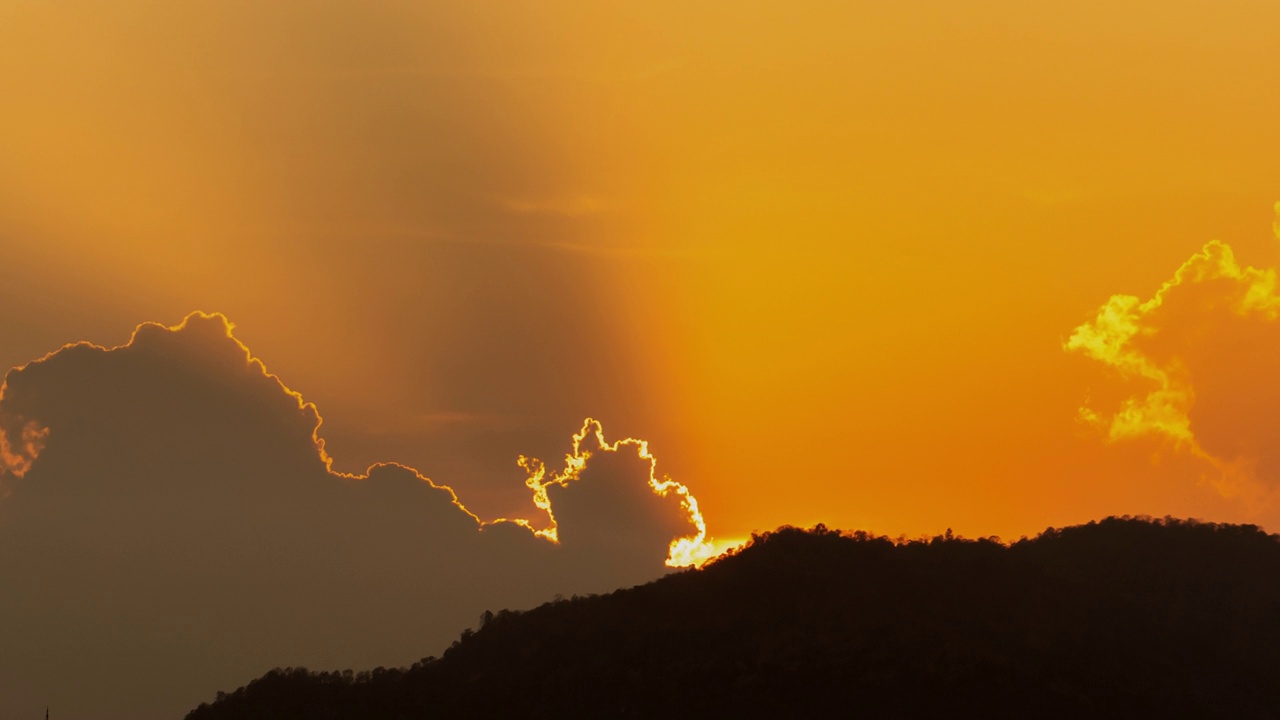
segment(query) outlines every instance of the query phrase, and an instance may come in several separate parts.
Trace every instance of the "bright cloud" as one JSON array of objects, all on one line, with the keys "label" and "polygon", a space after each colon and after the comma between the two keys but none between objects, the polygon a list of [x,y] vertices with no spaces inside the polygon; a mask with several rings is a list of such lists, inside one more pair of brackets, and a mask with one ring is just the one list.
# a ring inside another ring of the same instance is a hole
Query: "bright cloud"
[{"label": "bright cloud", "polygon": [[[1181,451],[1210,465],[1204,479],[1225,497],[1239,497],[1256,507],[1267,502],[1273,488],[1280,485],[1280,457],[1273,458],[1280,407],[1261,400],[1280,394],[1280,376],[1274,375],[1272,361],[1280,358],[1280,330],[1276,321],[1280,308],[1276,269],[1242,265],[1229,245],[1214,239],[1184,263],[1149,299],[1120,294],[1112,296],[1091,321],[1078,326],[1063,347],[1102,363],[1118,374],[1129,394],[1111,409],[1081,408],[1081,418],[1100,427],[1112,442],[1147,436],[1165,438]],[[1279,220],[1273,228],[1280,240]]]}]

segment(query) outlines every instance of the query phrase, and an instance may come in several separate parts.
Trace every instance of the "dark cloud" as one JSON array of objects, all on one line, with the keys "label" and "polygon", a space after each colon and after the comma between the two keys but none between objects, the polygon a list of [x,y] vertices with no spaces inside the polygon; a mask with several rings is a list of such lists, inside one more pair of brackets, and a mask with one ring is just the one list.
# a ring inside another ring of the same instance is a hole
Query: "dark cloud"
[{"label": "dark cloud", "polygon": [[[670,385],[646,366],[644,352],[666,333],[641,334],[642,320],[656,312],[651,289],[652,269],[617,251],[644,245],[647,229],[634,217],[643,195],[637,173],[616,172],[634,153],[629,107],[601,106],[573,77],[528,78],[531,67],[572,70],[581,66],[581,32],[553,41],[523,32],[544,10],[510,8],[499,16],[466,2],[411,4],[381,0],[320,6],[307,2],[167,6],[139,0],[70,0],[63,6],[0,7],[0,93],[18,112],[0,113],[0,303],[0,372],[74,338],[116,344],[120,327],[146,317],[176,318],[190,307],[219,307],[248,327],[273,329],[248,343],[332,416],[324,434],[343,471],[359,472],[375,461],[396,460],[443,478],[466,473],[469,504],[495,515],[525,510],[523,487],[508,488],[512,452],[561,453],[567,430],[591,412],[626,426],[653,427],[661,415],[656,388]],[[470,420],[438,424],[431,433],[405,431],[419,413]],[[502,52],[484,50],[497,32]]]},{"label": "dark cloud", "polygon": [[404,664],[440,650],[485,609],[526,607],[562,594],[601,592],[654,578],[663,572],[671,540],[698,533],[681,487],[655,492],[653,460],[639,440],[609,445],[593,421],[581,433],[587,442],[567,460],[574,477],[549,490],[559,542],[549,539],[548,519],[485,523],[468,511],[452,490],[403,465],[379,463],[359,477],[333,472],[318,433],[319,413],[253,358],[221,315],[193,314],[176,328],[142,324],[128,344],[110,350],[88,344],[72,345],[8,374],[0,402],[6,499],[0,505],[0,715],[20,718],[52,702],[61,717],[173,717],[221,689],[231,689],[272,666],[301,664],[331,668]]}]

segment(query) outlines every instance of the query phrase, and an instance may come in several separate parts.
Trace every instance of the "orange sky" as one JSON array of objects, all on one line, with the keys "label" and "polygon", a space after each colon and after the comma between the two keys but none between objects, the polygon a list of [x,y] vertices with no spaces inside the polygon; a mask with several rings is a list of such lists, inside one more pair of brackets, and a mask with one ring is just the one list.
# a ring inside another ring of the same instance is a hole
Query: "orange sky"
[{"label": "orange sky", "polygon": [[[1277,384],[1264,370],[1280,349],[1265,311],[1168,313],[1139,319],[1167,342],[1139,350],[1176,369],[1195,443],[1148,431],[1109,443],[1106,423],[1127,397],[1145,398],[1152,378],[1132,377],[1063,345],[1117,292],[1147,301],[1211,238],[1229,243],[1242,267],[1280,264],[1272,223],[1280,189],[1280,96],[1274,89],[1280,7],[1273,3],[911,2],[878,7],[855,3],[513,2],[14,2],[0,2],[0,363],[15,366],[76,339],[117,346],[141,320],[175,324],[192,309],[226,312],[253,353],[320,409],[337,468],[355,472],[376,460],[401,461],[460,491],[486,517],[530,510],[517,455],[558,458],[585,416],[599,417],[614,434],[648,438],[663,470],[693,489],[716,537],[809,522],[884,532],[1015,536],[1114,513],[1148,513],[1280,525],[1264,433]],[[1219,466],[1253,464],[1250,494],[1224,498]],[[1183,307],[1213,307],[1232,287],[1187,282]]]}]

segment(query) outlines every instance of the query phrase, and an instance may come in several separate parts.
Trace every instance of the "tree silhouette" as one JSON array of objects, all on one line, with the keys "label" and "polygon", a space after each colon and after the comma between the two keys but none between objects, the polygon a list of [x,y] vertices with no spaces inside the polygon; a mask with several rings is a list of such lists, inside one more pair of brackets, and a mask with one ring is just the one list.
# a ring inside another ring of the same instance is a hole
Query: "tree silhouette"
[{"label": "tree silhouette", "polygon": [[1142,716],[1262,718],[1280,716],[1280,539],[1252,526],[1125,517],[1054,530],[1006,546],[992,538],[969,540],[949,534],[927,539],[894,541],[867,533],[785,527],[754,536],[747,546],[705,567],[607,595],[558,601],[524,612],[485,612],[479,631],[469,631],[443,655],[402,670],[379,669],[357,675],[278,669],[189,713],[188,720],[243,718],[476,717],[848,716],[1123,717]]}]

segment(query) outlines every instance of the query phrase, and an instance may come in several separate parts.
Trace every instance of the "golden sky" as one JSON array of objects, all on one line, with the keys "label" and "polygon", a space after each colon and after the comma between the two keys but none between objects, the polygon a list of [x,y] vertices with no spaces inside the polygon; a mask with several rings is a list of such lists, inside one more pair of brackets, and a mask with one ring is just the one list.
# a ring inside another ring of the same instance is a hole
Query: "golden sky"
[{"label": "golden sky", "polygon": [[[244,344],[324,415],[322,435],[339,471],[361,472],[373,461],[400,461],[455,489],[485,518],[533,510],[517,455],[558,458],[587,415],[617,434],[648,439],[662,469],[697,494],[712,535],[729,539],[790,522],[913,534],[1019,535],[1111,514],[1142,513],[1280,525],[1266,426],[1278,387],[1266,369],[1280,351],[1267,307],[1238,303],[1224,316],[1187,307],[1221,307],[1230,277],[1189,277],[1176,293],[1182,312],[1137,316],[1140,340],[1160,347],[1115,347],[1171,374],[1189,436],[1147,430],[1116,437],[1110,418],[1163,381],[1068,346],[1117,293],[1147,304],[1213,238],[1229,244],[1239,267],[1267,271],[1280,261],[1272,225],[1280,192],[1280,93],[1275,92],[1280,6],[1270,2],[665,2],[188,2],[3,0],[0,16],[0,365],[16,366],[76,339],[118,346],[140,321],[176,324],[192,309],[226,313]],[[1245,486],[1222,478],[1225,467],[1254,467]]]},{"label": "golden sky", "polygon": [[694,497],[710,537],[724,543],[784,524],[1009,538],[1115,514],[1172,515],[1280,528],[1280,315],[1278,206],[1280,199],[1280,5],[1269,0],[792,2],[631,0],[276,0],[0,0],[0,368],[18,367],[82,340],[11,375],[0,397],[0,617],[12,619],[0,648],[0,715],[31,716],[54,699],[59,718],[170,717],[281,664],[358,668],[404,664],[439,651],[484,609],[533,606],[556,593],[601,592],[658,576],[670,538],[698,538]]}]

